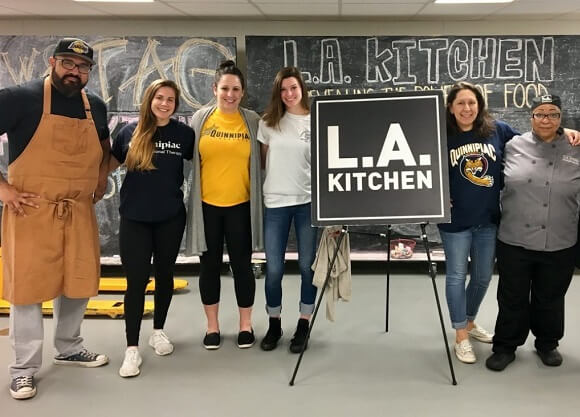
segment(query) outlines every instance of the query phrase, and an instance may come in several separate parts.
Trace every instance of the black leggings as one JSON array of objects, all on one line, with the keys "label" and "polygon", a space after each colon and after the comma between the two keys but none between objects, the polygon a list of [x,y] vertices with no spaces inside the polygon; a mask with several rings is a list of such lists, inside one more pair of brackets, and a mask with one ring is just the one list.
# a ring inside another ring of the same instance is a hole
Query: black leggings
[{"label": "black leggings", "polygon": [[127,288],[124,299],[127,346],[138,346],[140,328],[144,309],[145,290],[150,278],[151,268],[151,258],[153,254],[154,275],[155,279],[154,312],[154,329],[163,329],[173,294],[173,275],[176,258],[178,254],[184,230],[186,218],[184,206],[177,215],[167,221],[159,222],[142,222],[130,220],[121,216],[119,237],[120,243],[120,255],[127,279]]},{"label": "black leggings", "polygon": [[211,305],[219,302],[221,285],[220,280],[220,272],[223,256],[224,236],[234,279],[235,291],[238,307],[245,308],[253,306],[255,293],[255,281],[251,266],[251,255],[252,251],[251,238],[250,203],[246,202],[235,206],[227,207],[219,207],[203,203],[203,212],[205,235],[207,249],[200,258],[200,270],[199,285],[201,298],[204,305]]}]

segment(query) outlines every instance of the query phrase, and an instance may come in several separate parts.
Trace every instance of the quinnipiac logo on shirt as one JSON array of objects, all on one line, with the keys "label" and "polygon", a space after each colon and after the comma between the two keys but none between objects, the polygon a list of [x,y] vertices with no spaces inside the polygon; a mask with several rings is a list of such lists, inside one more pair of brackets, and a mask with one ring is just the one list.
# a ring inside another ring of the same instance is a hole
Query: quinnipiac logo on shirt
[{"label": "quinnipiac logo on shirt", "polygon": [[481,153],[473,153],[471,154],[467,154],[462,157],[459,163],[459,168],[462,176],[475,185],[486,187],[492,187],[494,183],[494,178],[491,176],[486,174],[488,170],[488,159]]},{"label": "quinnipiac logo on shirt", "polygon": [[159,140],[155,142],[155,149],[154,153],[159,154],[168,154],[182,156],[181,145],[182,144],[174,142],[170,140]]},{"label": "quinnipiac logo on shirt", "polygon": [[214,139],[231,140],[250,140],[249,134],[246,132],[232,132],[220,130],[218,126],[214,124],[214,125],[202,130],[201,135],[203,136],[207,136]]}]

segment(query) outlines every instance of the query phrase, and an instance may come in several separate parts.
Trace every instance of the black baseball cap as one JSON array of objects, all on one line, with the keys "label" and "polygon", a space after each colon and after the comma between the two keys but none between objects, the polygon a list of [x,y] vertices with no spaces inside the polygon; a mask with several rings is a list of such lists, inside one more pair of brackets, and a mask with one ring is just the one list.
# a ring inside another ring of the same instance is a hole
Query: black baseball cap
[{"label": "black baseball cap", "polygon": [[95,63],[93,57],[93,48],[83,40],[76,38],[62,38],[57,44],[53,54],[54,57],[64,55],[70,55],[79,57],[84,59],[94,66]]},{"label": "black baseball cap", "polygon": [[561,110],[561,100],[559,96],[553,95],[541,95],[543,96],[538,96],[533,98],[532,101],[531,109],[532,111],[539,106],[545,104],[552,104],[556,106]]}]

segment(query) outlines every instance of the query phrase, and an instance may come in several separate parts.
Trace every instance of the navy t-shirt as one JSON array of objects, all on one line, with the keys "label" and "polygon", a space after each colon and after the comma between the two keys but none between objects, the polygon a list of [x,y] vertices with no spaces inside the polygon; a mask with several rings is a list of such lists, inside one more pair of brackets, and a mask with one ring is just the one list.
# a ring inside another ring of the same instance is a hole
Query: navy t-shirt
[{"label": "navy t-shirt", "polygon": [[507,141],[519,133],[503,122],[496,120],[494,133],[489,138],[477,138],[472,131],[464,132],[447,138],[449,164],[449,177],[450,193],[452,201],[451,216],[451,223],[443,223],[438,225],[440,229],[446,232],[458,232],[477,225],[498,224],[500,216],[499,197],[502,184],[502,165],[505,145]]},{"label": "navy t-shirt", "polygon": [[[119,211],[122,216],[131,220],[147,222],[154,222],[165,221],[178,214],[183,206],[183,193],[181,189],[184,180],[183,167],[183,159],[192,160],[193,154],[194,132],[190,127],[172,118],[167,126],[158,127],[153,137],[155,148],[152,161],[156,169],[147,171],[127,171],[120,193],[120,204]],[[115,138],[112,147],[112,154],[120,163],[124,163],[132,136],[138,123],[134,122],[123,127]]]},{"label": "navy t-shirt", "polygon": [[[9,150],[9,163],[13,162],[24,150],[29,143],[36,131],[42,115],[43,105],[43,91],[44,79],[40,79],[22,85],[11,87],[0,90],[0,134],[7,133]],[[82,98],[80,94],[70,97],[64,96],[52,85],[51,106],[51,113],[72,118],[87,119]],[[101,141],[109,139],[109,132],[106,107],[103,101],[94,94],[87,92],[87,96],[98,135]]]}]

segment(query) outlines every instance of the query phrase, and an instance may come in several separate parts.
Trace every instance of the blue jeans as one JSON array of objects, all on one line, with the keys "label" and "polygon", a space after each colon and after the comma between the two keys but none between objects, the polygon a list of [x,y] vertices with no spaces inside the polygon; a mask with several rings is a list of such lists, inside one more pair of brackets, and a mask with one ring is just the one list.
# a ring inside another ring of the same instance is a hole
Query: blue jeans
[{"label": "blue jeans", "polygon": [[[446,261],[446,297],[453,329],[465,329],[468,321],[474,321],[482,301],[486,293],[493,271],[496,243],[497,225],[479,225],[460,232],[446,232],[439,230],[443,243]],[[468,264],[469,268],[470,278],[467,288],[465,287]],[[472,261],[468,263],[468,255]]]},{"label": "blue jeans", "polygon": [[317,228],[311,226],[311,203],[298,205],[273,208],[265,208],[264,222],[266,265],[265,291],[266,299],[266,310],[269,316],[279,316],[281,312],[282,296],[282,280],[284,272],[284,264],[286,248],[292,220],[294,220],[298,251],[298,261],[301,278],[301,292],[299,309],[301,314],[313,314],[317,288],[312,285],[313,273],[311,266],[315,258],[317,246]]}]

